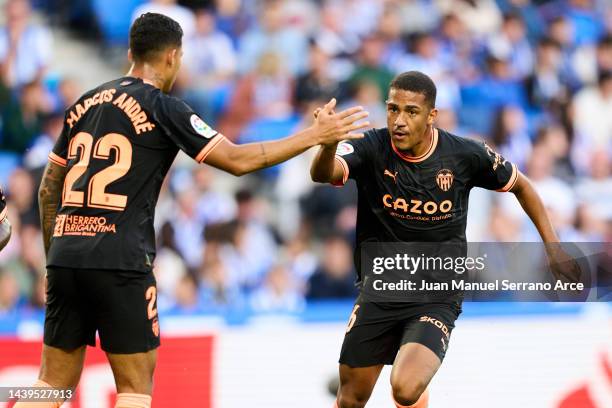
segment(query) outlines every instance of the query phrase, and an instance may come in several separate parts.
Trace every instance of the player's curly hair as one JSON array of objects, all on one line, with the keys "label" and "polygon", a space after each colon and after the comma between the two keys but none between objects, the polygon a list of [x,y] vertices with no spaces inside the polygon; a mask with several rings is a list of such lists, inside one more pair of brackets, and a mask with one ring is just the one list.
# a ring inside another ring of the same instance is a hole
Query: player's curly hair
[{"label": "player's curly hair", "polygon": [[182,41],[183,31],[178,22],[164,15],[156,13],[145,13],[138,17],[131,26],[129,37],[129,45],[134,61],[147,62],[153,59],[159,52],[171,47],[181,47]]},{"label": "player's curly hair", "polygon": [[424,94],[426,103],[432,108],[434,108],[436,99],[437,89],[432,79],[424,73],[417,71],[407,71],[396,76],[390,83],[390,88],[405,90],[417,93]]}]

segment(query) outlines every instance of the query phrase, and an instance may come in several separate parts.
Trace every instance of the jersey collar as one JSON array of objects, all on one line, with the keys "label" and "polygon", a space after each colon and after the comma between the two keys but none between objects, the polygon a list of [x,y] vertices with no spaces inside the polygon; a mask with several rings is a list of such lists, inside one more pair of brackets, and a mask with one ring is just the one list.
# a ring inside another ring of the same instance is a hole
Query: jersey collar
[{"label": "jersey collar", "polygon": [[415,163],[421,162],[425,160],[431,156],[435,150],[437,146],[438,142],[438,129],[432,127],[432,135],[431,142],[429,147],[425,153],[417,157],[407,155],[398,150],[394,144],[391,138],[389,138],[392,148],[397,155],[404,160],[408,162]]}]

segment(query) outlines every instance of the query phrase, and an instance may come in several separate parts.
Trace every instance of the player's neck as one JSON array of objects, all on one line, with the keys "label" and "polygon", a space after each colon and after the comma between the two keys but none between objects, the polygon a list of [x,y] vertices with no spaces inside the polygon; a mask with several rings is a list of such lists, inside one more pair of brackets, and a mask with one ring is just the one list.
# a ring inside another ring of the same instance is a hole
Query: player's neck
[{"label": "player's neck", "polygon": [[428,126],[422,136],[420,141],[415,144],[412,148],[404,150],[397,149],[403,154],[407,156],[415,157],[419,157],[425,154],[430,148],[432,143],[433,137],[433,126]]},{"label": "player's neck", "polygon": [[165,81],[162,76],[154,66],[145,63],[143,64],[133,64],[127,74],[127,76],[138,78],[142,79],[144,82],[163,90]]}]

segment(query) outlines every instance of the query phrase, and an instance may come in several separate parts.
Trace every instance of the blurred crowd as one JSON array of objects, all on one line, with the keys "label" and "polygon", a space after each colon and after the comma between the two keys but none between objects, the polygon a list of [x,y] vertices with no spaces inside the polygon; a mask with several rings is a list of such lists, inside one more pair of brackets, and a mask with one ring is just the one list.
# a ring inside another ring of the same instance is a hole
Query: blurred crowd
[{"label": "blurred crowd", "polygon": [[[125,0],[122,7],[132,7],[124,25],[146,11],[163,12],[180,22],[184,31],[184,63],[174,93],[188,101],[210,125],[238,143],[275,139],[309,125],[313,109],[335,96],[343,107],[357,104],[367,107],[374,127],[385,127],[385,100],[389,80],[402,71],[419,70],[431,76],[438,86],[438,126],[461,136],[485,140],[533,180],[563,241],[609,241],[612,236],[612,6],[608,0],[289,0],[143,1]],[[352,183],[341,189],[311,183],[308,170],[313,151],[281,165],[238,180],[180,156],[170,173],[157,205],[158,254],[155,265],[160,310],[179,313],[231,311],[245,309],[260,311],[300,311],[308,300],[352,298],[356,294],[352,251],[357,193]],[[0,255],[0,315],[40,309],[44,302],[44,257],[38,217],[36,191],[47,156],[62,127],[63,111],[85,90],[74,78],[48,74],[54,51],[63,45],[53,41],[51,27],[73,32],[102,54],[111,47],[127,47],[109,37],[106,18],[99,1],[3,0],[4,25],[0,26],[0,178],[9,199],[9,216],[14,228],[13,240]],[[538,241],[538,235],[512,195],[475,190],[471,193],[468,238],[473,241]]]}]

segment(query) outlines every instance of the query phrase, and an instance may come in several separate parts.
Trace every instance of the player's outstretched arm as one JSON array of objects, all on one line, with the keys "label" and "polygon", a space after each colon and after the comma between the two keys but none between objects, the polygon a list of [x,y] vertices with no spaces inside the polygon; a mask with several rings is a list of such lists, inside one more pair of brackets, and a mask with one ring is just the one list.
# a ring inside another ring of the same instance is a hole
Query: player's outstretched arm
[{"label": "player's outstretched arm", "polygon": [[38,194],[39,204],[39,209],[45,252],[47,255],[50,244],[56,214],[61,197],[62,189],[66,173],[66,168],[58,165],[52,162],[48,162],[43,175]]},{"label": "player's outstretched arm", "polygon": [[312,147],[318,145],[334,145],[343,140],[362,138],[363,134],[359,133],[355,134],[351,132],[367,127],[369,123],[356,124],[356,122],[368,116],[362,107],[354,107],[338,113],[330,114],[334,109],[336,102],[333,98],[323,109],[326,114],[319,115],[312,126],[288,137],[275,141],[238,145],[226,140],[220,143],[205,159],[206,163],[238,176],[245,174],[280,163],[300,154]]},{"label": "player's outstretched arm", "polygon": [[322,145],[319,149],[311,165],[310,173],[312,181],[322,183],[341,184],[344,176],[344,172],[340,163],[335,159],[337,143],[330,145]]},{"label": "player's outstretched arm", "polygon": [[519,172],[517,180],[510,192],[514,193],[525,212],[530,218],[536,227],[544,243],[552,272],[557,279],[573,282],[579,282],[581,273],[580,268],[576,261],[571,256],[567,254],[559,243],[559,238],[554,229],[551,221],[540,197],[526,176]]},{"label": "player's outstretched arm", "polygon": [[554,229],[541,199],[535,190],[528,178],[519,171],[517,180],[511,191],[515,196],[524,210],[536,227],[544,243],[555,243],[560,241]]},{"label": "player's outstretched arm", "polygon": [[[344,171],[340,163],[335,160],[336,152],[338,143],[335,143],[327,145],[321,145],[311,165],[310,173],[312,181],[322,183],[329,183],[337,185],[343,184]],[[323,110],[323,108],[318,108],[313,112],[316,121]],[[333,110],[325,112],[328,114],[334,114]]]}]

